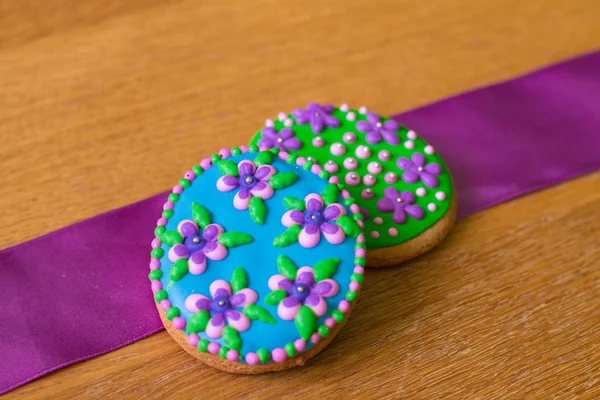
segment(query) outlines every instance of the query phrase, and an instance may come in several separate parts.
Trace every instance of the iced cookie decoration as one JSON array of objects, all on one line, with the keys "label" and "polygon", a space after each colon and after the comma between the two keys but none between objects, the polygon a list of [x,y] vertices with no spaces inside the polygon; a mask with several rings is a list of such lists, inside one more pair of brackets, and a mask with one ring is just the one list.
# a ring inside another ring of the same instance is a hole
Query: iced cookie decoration
[{"label": "iced cookie decoration", "polygon": [[323,349],[340,330],[350,315],[363,281],[366,248],[361,210],[338,179],[310,160],[292,155],[276,146],[269,150],[259,151],[256,145],[223,150],[187,171],[168,197],[157,225],[152,246],[149,277],[159,313],[167,330],[184,349],[207,364],[224,371],[252,374],[285,369],[300,365]]},{"label": "iced cookie decoration", "polygon": [[[395,121],[369,111],[363,106],[357,110],[351,109],[345,104],[338,107],[309,103],[307,107],[294,110],[291,114],[280,112],[277,119],[267,119],[265,126],[258,131],[251,143],[262,149],[276,149],[287,152],[293,157],[314,161],[338,180],[356,201],[364,220],[364,228],[369,256],[369,266],[373,267],[394,265],[420,255],[438,244],[447,234],[454,223],[456,211],[456,200],[450,174],[444,162],[433,146],[429,144],[414,131],[402,126]],[[285,221],[292,226],[304,226],[300,220],[300,214],[296,212]],[[326,237],[325,231],[321,230],[321,234]],[[315,228],[308,227],[312,233]]]}]

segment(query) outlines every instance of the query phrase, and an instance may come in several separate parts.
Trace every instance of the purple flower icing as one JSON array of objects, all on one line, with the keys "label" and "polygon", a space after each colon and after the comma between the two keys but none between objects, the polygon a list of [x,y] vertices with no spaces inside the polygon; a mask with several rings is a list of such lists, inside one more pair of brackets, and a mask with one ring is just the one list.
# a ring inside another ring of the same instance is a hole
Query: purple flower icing
[{"label": "purple flower icing", "polygon": [[269,182],[270,177],[277,172],[275,168],[270,165],[263,165],[257,168],[253,162],[248,160],[243,160],[237,164],[239,174],[239,178],[231,175],[225,175],[218,179],[217,184],[217,189],[222,192],[229,192],[239,187],[240,189],[234,197],[233,204],[236,209],[240,210],[244,210],[248,209],[251,197],[256,196],[266,200],[272,197],[275,192]]},{"label": "purple flower icing", "polygon": [[423,209],[419,206],[414,204],[415,200],[415,196],[409,191],[399,192],[394,187],[389,187],[384,190],[384,197],[377,202],[377,209],[382,212],[387,213],[393,213],[392,220],[398,224],[403,224],[406,220],[406,214],[418,220],[422,219],[424,215]]},{"label": "purple flower icing", "polygon": [[280,150],[299,150],[302,146],[300,140],[294,137],[294,132],[289,128],[285,128],[278,132],[272,127],[267,127],[262,130],[262,137],[258,144],[259,147],[263,147],[270,148],[276,147]]},{"label": "purple flower icing", "polygon": [[407,158],[403,157],[397,159],[397,164],[399,168],[405,171],[402,176],[403,181],[410,183],[414,183],[420,180],[427,186],[433,188],[438,187],[438,181],[436,176],[442,173],[442,169],[440,165],[436,163],[425,164],[425,157],[420,153],[414,153],[412,156],[412,161]]},{"label": "purple flower icing", "polygon": [[207,263],[206,258],[216,261],[224,260],[228,253],[227,249],[217,241],[218,237],[225,231],[219,224],[209,224],[203,231],[199,229],[195,222],[191,220],[182,220],[178,225],[177,229],[184,239],[183,244],[177,244],[170,249],[168,253],[169,260],[173,262],[183,258],[188,260],[189,272],[195,275],[202,274],[206,269]]},{"label": "purple flower icing", "polygon": [[331,115],[335,109],[332,105],[321,105],[314,103],[309,103],[306,109],[297,109],[293,111],[292,115],[296,118],[296,122],[300,124],[310,123],[313,133],[321,133],[325,127],[330,127],[335,128],[340,126],[340,121]]},{"label": "purple flower icing", "polygon": [[361,132],[366,133],[366,141],[371,144],[377,144],[383,140],[392,145],[397,145],[401,142],[397,133],[399,126],[394,120],[388,120],[382,123],[380,116],[374,113],[367,113],[366,117],[368,121],[358,121],[356,124],[356,128]]},{"label": "purple flower icing", "polygon": [[324,299],[336,295],[339,290],[339,285],[334,279],[325,279],[317,283],[315,281],[313,268],[306,266],[298,269],[295,281],[292,281],[279,274],[271,277],[268,282],[268,285],[271,290],[283,290],[287,292],[287,296],[279,303],[278,312],[279,317],[285,320],[293,320],[298,312],[301,306],[305,305],[311,308],[317,317],[322,317],[327,312],[327,304]]}]

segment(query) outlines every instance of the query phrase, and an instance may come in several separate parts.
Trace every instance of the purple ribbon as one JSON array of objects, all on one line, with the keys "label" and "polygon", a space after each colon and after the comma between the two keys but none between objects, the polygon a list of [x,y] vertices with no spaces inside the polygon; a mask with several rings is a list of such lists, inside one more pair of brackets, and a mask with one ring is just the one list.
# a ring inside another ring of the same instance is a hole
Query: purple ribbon
[{"label": "purple ribbon", "polygon": [[[164,194],[103,214],[0,252],[0,291],[4,303],[0,327],[0,394],[59,368],[114,350],[161,330],[162,325],[155,308],[147,279],[150,246],[157,217],[166,198]],[[600,51],[556,65],[514,80],[464,94],[393,117],[422,135],[442,154],[453,174],[459,196],[459,216],[465,216],[519,196],[572,178],[600,168]]]}]

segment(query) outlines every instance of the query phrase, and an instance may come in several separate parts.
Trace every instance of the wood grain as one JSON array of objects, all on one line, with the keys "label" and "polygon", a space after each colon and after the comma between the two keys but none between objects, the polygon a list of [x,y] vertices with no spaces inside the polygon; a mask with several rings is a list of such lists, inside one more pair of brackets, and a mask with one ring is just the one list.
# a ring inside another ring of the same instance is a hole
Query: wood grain
[{"label": "wood grain", "polygon": [[[508,78],[600,47],[600,3],[595,0],[414,1],[402,0],[276,2],[272,0],[239,1],[77,0],[5,0],[0,3],[0,208],[3,212],[0,249],[165,190],[189,166],[217,148],[242,144],[267,117],[313,100],[366,105],[385,114],[404,110],[468,89]],[[367,398],[480,399],[517,398],[600,398],[600,172],[503,205],[460,221],[448,239],[436,250],[399,268],[369,271],[363,293],[351,320],[331,346],[304,367],[293,371],[254,377],[239,377],[208,369],[178,347],[165,332],[105,355],[61,370],[7,394],[6,399],[131,398]]]}]

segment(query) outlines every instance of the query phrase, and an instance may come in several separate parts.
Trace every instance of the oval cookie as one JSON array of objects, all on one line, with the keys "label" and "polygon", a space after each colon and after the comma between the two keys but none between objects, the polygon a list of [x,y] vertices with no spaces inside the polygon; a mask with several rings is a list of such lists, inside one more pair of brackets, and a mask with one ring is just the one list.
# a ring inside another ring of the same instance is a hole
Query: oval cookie
[{"label": "oval cookie", "polygon": [[290,114],[280,113],[276,120],[267,120],[264,128],[260,129],[251,142],[262,148],[276,148],[294,155],[314,160],[326,170],[338,178],[356,200],[365,218],[365,233],[370,267],[390,266],[420,255],[438,244],[447,234],[454,223],[456,211],[456,201],[450,174],[444,162],[434,148],[413,131],[389,119],[368,111],[364,106],[355,111],[344,104],[339,107],[311,103],[304,109],[296,109]]},{"label": "oval cookie", "polygon": [[207,364],[228,372],[252,374],[286,369],[303,364],[327,345],[345,324],[356,301],[363,278],[366,248],[359,208],[346,190],[340,189],[336,179],[316,164],[275,149],[259,152],[255,145],[225,150],[189,170],[174,188],[163,208],[162,216],[158,221],[152,246],[149,278],[160,315],[167,330],[184,349]]}]

